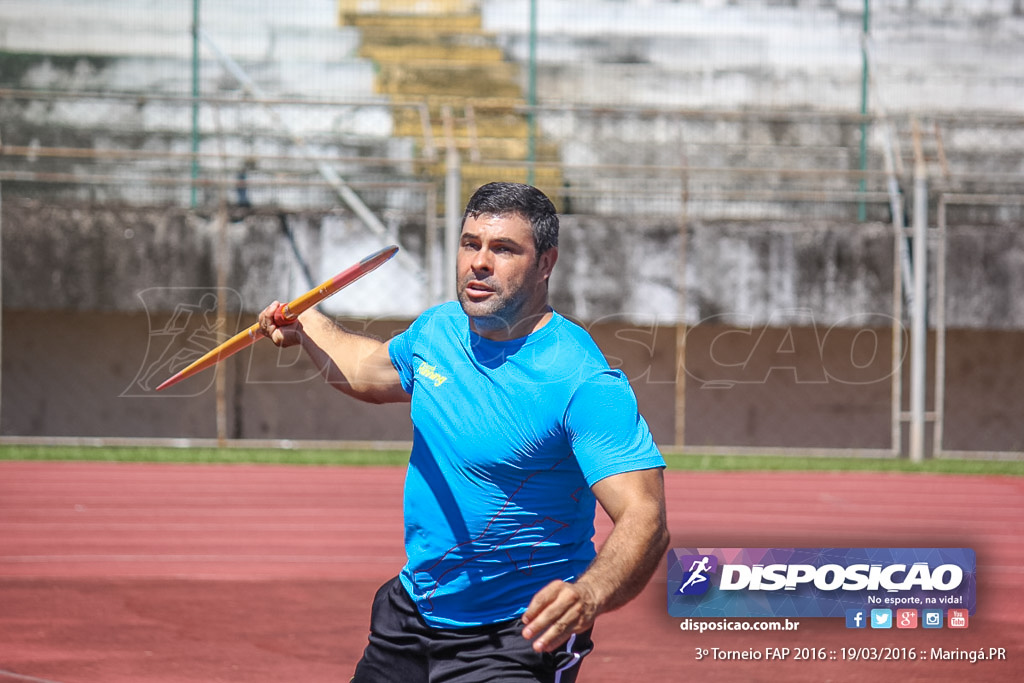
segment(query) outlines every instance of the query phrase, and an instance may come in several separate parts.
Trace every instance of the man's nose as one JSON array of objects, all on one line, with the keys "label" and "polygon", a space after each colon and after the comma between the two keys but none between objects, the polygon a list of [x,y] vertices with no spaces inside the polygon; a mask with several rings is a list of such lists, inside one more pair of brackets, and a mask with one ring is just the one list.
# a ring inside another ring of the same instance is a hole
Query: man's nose
[{"label": "man's nose", "polygon": [[490,272],[492,269],[492,258],[490,252],[486,249],[483,248],[476,251],[473,257],[471,264],[472,268],[476,271],[485,271]]}]

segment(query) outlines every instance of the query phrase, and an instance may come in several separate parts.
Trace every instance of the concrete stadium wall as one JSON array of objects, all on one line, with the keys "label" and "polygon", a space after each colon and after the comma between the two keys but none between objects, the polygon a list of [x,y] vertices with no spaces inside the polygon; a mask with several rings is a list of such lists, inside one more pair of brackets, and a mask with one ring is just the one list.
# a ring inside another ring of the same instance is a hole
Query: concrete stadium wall
[{"label": "concrete stadium wall", "polygon": [[[725,108],[793,108],[857,112],[860,107],[862,0],[632,2],[553,0],[538,5],[538,83],[541,102]],[[871,104],[892,113],[983,112],[1024,113],[1020,92],[1024,10],[1016,0],[989,0],[959,3],[911,0],[874,0],[870,14]],[[0,51],[40,56],[105,58],[109,75],[85,62],[68,78],[41,59],[23,78],[7,72],[3,82],[30,87],[104,87],[190,93],[191,13],[188,4],[51,0],[8,0],[0,5]],[[287,10],[242,0],[223,0],[202,5],[202,26],[224,51],[243,63],[270,94],[348,97],[373,94],[371,62],[355,58],[359,31],[338,25],[338,3],[328,0],[289,2]],[[529,0],[483,0],[480,5],[484,26],[512,60],[526,66],[529,52]],[[204,46],[204,93],[237,89]],[[180,61],[179,66],[163,65],[174,77],[154,73],[152,64],[159,59]]]},{"label": "concrete stadium wall", "polygon": [[[868,223],[695,221],[688,226],[685,283],[680,282],[680,231],[677,223],[657,218],[563,215],[559,265],[552,279],[552,300],[558,309],[581,320],[703,324],[762,325],[887,326],[891,317],[893,240],[890,226]],[[168,313],[186,301],[182,290],[217,287],[216,263],[219,235],[215,216],[201,217],[185,210],[80,204],[51,204],[7,197],[2,206],[4,306],[12,309]],[[231,310],[255,312],[274,299],[301,293],[383,245],[348,212],[250,213],[224,225],[228,260],[225,285],[232,294]],[[1024,303],[1015,293],[1024,290],[1024,235],[1019,226],[953,225],[949,230],[947,277],[947,325],[967,329],[1024,329]],[[383,318],[411,317],[433,302],[427,282],[431,271],[439,282],[449,276],[428,266],[419,272],[397,261],[323,305],[331,314]],[[421,262],[424,245],[423,226],[411,221],[402,226],[401,242],[417,246],[402,257]],[[685,312],[677,292],[686,284]]]},{"label": "concrete stadium wall", "polygon": [[[217,215],[201,215],[170,207],[144,208],[102,204],[55,204],[15,197],[4,199],[2,212],[4,305],[16,309],[92,312],[119,312],[172,313],[218,287],[217,264],[221,235]],[[268,211],[248,214],[241,220],[227,220],[223,229],[227,279],[224,294],[232,313],[257,311],[274,299],[300,294],[384,245],[350,214],[343,212],[296,213]],[[417,273],[397,265],[384,269],[376,280],[364,279],[322,306],[330,313],[376,317],[412,316],[426,305],[425,283]]]},{"label": "concrete stadium wall", "polygon": [[[554,0],[538,4],[537,39],[538,93],[548,100],[607,104],[610,92],[620,104],[724,108],[786,107],[857,112],[860,104],[863,0],[761,0],[622,3],[581,0]],[[1014,0],[963,2],[900,0],[871,1],[869,49],[873,82],[871,104],[891,112],[998,111],[1024,113],[1019,94],[1023,79],[1015,65],[1022,57],[1020,37],[1024,32],[1024,8]],[[529,51],[529,0],[483,0],[484,28],[494,32],[511,57],[526,65]]]},{"label": "concrete stadium wall", "polygon": [[[108,2],[101,0],[8,0],[0,5],[0,50],[21,59],[0,62],[3,83],[23,88],[140,91],[156,93],[190,94],[192,90],[192,3]],[[220,0],[201,4],[200,27],[219,49],[241,63],[257,84],[275,96],[312,96],[355,97],[373,94],[373,64],[354,55],[359,42],[358,32],[337,25],[336,3],[332,0],[305,0],[289,3],[287,8],[242,0]],[[241,87],[224,68],[206,43],[202,44],[199,72],[203,94],[239,92]]]},{"label": "concrete stadium wall", "polygon": [[[687,362],[681,374],[676,371],[678,227],[655,221],[566,216],[552,293],[554,307],[590,329],[612,363],[629,374],[658,441],[669,444],[675,436],[676,375],[686,381],[686,443],[693,445],[886,448],[889,436],[891,353],[890,325],[892,237],[881,225],[696,224],[689,233]],[[214,373],[210,372],[157,395],[153,386],[217,341],[202,296],[230,295],[227,332],[243,329],[266,302],[305,290],[277,216],[253,216],[233,225],[228,290],[217,290],[214,254],[216,235],[207,220],[174,210],[50,205],[6,198],[3,204],[3,364],[0,431],[4,435],[210,437],[215,435]],[[963,227],[951,236],[947,409],[947,448],[1010,450],[1024,449],[1024,401],[1013,380],[1024,371],[1024,305],[1013,295],[1024,286],[1024,239],[1020,230]],[[405,408],[365,406],[327,388],[297,353],[283,352],[260,344],[227,363],[228,435],[234,438],[406,439],[409,430]],[[394,334],[430,302],[398,265],[389,264],[324,307],[385,339]],[[371,241],[343,214],[285,216],[300,249],[324,278],[370,250]],[[345,242],[359,250],[353,257],[324,247]]]},{"label": "concrete stadium wall", "polygon": [[[890,447],[890,346],[888,329],[740,328],[709,324],[692,328],[687,335],[686,388],[685,442],[688,446],[883,449]],[[0,432],[3,436],[216,438],[216,376],[210,370],[159,394],[139,388],[139,376],[152,367],[152,330],[167,320],[136,313],[92,313],[4,309],[3,316],[3,354]],[[295,349],[280,352],[270,344],[259,344],[224,362],[227,438],[286,440],[410,440],[412,432],[406,404],[378,406],[360,403],[329,388]],[[949,338],[945,439],[946,449],[1024,451],[1024,401],[1016,381],[1024,371],[1024,332],[953,330]],[[612,364],[627,373],[638,396],[639,406],[660,445],[671,446],[675,433],[676,327],[668,325],[633,325],[607,322],[586,325]],[[407,327],[405,320],[375,321],[365,329],[383,339]],[[364,329],[364,321],[347,321],[356,329]]]}]

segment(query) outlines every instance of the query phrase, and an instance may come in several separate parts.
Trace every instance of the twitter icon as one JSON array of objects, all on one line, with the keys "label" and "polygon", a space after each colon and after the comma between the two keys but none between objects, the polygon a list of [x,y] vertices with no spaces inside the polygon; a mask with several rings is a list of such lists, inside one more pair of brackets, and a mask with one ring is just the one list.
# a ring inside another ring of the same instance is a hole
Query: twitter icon
[{"label": "twitter icon", "polygon": [[889,609],[871,609],[871,627],[877,629],[892,629],[892,611]]}]

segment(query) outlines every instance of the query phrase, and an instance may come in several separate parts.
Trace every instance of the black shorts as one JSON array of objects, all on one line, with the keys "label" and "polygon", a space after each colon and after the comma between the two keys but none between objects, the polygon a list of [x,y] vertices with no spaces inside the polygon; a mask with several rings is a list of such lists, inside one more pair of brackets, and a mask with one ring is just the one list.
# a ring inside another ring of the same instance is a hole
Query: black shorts
[{"label": "black shorts", "polygon": [[399,580],[395,577],[378,590],[373,602],[369,641],[352,679],[354,683],[493,683],[509,681],[541,683],[571,683],[576,680],[582,659],[593,647],[589,632],[576,635],[554,652],[537,654],[532,648],[532,642],[522,636],[523,623],[518,619],[485,626],[460,629],[437,629],[427,625]]}]

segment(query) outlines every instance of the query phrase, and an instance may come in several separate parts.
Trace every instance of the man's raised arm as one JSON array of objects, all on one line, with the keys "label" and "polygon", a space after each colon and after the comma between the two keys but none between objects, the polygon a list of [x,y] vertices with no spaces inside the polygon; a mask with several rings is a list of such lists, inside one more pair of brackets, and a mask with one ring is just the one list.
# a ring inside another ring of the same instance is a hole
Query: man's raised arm
[{"label": "man's raised arm", "polygon": [[278,327],[274,322],[274,315],[281,303],[275,301],[260,313],[259,320],[261,330],[280,348],[300,344],[330,385],[346,394],[367,402],[380,403],[410,401],[410,396],[402,387],[399,375],[390,359],[387,342],[347,330],[315,309],[309,309],[302,313],[294,323]]}]

